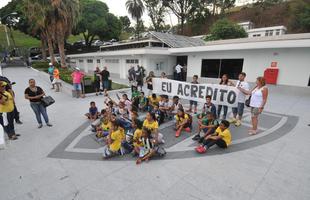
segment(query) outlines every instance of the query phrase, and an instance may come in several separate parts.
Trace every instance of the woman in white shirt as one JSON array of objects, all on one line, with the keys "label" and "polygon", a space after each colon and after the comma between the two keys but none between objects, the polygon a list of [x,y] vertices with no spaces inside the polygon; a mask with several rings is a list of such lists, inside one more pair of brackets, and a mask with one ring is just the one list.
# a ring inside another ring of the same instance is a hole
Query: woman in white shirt
[{"label": "woman in white shirt", "polygon": [[241,88],[237,88],[239,89],[245,93],[251,95],[250,105],[251,109],[252,129],[249,130],[249,134],[252,135],[258,134],[257,133],[258,117],[262,112],[267,101],[268,93],[268,88],[264,85],[266,85],[265,80],[263,77],[258,77],[256,81],[256,86],[250,92],[245,90]]}]

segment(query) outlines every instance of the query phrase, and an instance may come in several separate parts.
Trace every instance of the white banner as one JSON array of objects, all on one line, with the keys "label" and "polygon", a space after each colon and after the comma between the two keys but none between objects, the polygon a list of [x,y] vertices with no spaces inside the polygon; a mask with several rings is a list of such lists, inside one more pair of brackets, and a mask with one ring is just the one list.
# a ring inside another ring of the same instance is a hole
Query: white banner
[{"label": "white banner", "polygon": [[160,95],[178,96],[182,99],[186,99],[200,102],[205,103],[205,97],[209,95],[212,96],[212,103],[220,105],[226,105],[230,107],[238,107],[238,99],[239,91],[236,87],[214,84],[194,84],[172,80],[171,79],[153,78],[153,93]]}]

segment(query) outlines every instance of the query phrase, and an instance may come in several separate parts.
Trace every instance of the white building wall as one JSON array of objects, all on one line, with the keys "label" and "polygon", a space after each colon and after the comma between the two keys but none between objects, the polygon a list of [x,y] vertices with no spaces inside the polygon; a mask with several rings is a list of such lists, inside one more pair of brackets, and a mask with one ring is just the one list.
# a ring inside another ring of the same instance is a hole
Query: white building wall
[{"label": "white building wall", "polygon": [[[278,62],[279,72],[278,80],[278,84],[284,85],[299,86],[307,86],[309,80],[310,72],[310,48],[289,48],[285,49],[269,49],[251,50],[219,51],[214,52],[194,53],[189,54],[188,59],[188,71],[187,75],[189,79],[196,74],[200,76],[201,72],[202,59],[223,59],[244,58],[243,71],[247,73],[247,80],[250,82],[255,82],[257,76],[263,76],[265,69],[271,65],[271,62]],[[217,79],[207,78],[202,78],[203,81],[214,83],[218,83],[220,81]]]}]

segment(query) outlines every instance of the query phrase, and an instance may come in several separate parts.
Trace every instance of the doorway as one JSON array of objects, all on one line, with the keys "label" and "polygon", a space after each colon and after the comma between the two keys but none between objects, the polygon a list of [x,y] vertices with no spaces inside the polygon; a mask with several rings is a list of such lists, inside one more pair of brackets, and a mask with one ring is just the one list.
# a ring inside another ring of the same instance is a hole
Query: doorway
[{"label": "doorway", "polygon": [[[187,75],[187,70],[188,56],[177,56],[176,65],[178,65],[178,64],[182,66],[183,67],[182,72],[182,79],[180,80],[185,81],[186,81]],[[174,77],[175,81],[177,79],[177,75],[175,69],[174,70]]]}]

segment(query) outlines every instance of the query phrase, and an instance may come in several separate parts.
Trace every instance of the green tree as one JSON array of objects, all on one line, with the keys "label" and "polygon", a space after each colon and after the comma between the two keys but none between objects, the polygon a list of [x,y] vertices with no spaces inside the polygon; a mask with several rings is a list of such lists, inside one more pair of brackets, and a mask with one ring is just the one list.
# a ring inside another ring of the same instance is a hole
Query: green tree
[{"label": "green tree", "polygon": [[290,28],[298,32],[310,32],[310,1],[308,0],[298,0],[291,3],[289,11],[290,10],[291,15],[290,24]]},{"label": "green tree", "polygon": [[189,19],[191,15],[196,9],[195,5],[196,5],[197,0],[162,0],[164,6],[165,6],[171,10],[176,16],[180,22],[181,24],[181,34],[185,33],[184,32],[184,28],[185,22]]},{"label": "green tree", "polygon": [[72,31],[72,30],[77,23],[79,18],[79,1],[77,0],[50,0],[51,6],[51,7],[48,11],[49,15],[51,18],[51,27],[53,27],[55,40],[57,41],[58,48],[61,59],[61,67],[66,67],[66,63],[65,52],[64,43],[67,38],[71,35]]},{"label": "green tree", "polygon": [[146,8],[148,12],[148,14],[152,22],[153,27],[155,31],[162,31],[165,25],[164,21],[165,15],[167,10],[165,6],[163,5],[162,0],[144,0],[144,3]]},{"label": "green tree", "polygon": [[139,40],[140,31],[139,33],[140,27],[139,29],[139,24],[144,12],[145,8],[143,3],[142,0],[127,0],[126,2],[126,6],[127,10],[131,16],[132,18],[136,20],[136,36]]},{"label": "green tree", "polygon": [[127,17],[129,16],[123,16],[119,17],[119,18],[122,24],[123,31],[129,32],[131,31],[131,27],[129,26],[131,26],[131,22],[129,18]]},{"label": "green tree", "polygon": [[206,39],[207,41],[212,40],[235,39],[233,38],[243,38],[247,37],[247,33],[246,32],[242,27],[235,23],[230,21],[227,19],[220,19],[213,24],[211,28],[210,34]]}]

